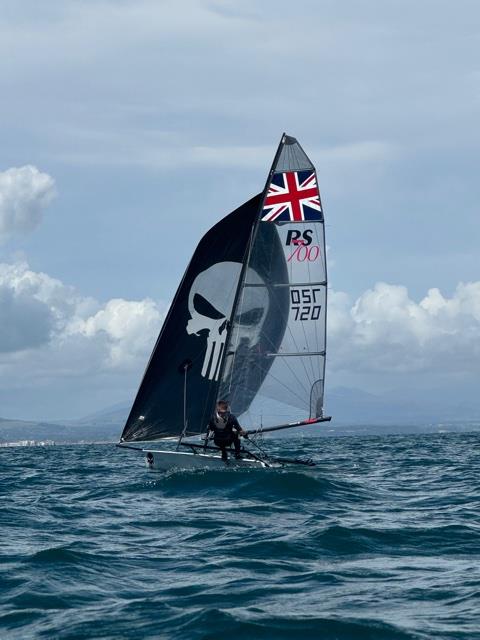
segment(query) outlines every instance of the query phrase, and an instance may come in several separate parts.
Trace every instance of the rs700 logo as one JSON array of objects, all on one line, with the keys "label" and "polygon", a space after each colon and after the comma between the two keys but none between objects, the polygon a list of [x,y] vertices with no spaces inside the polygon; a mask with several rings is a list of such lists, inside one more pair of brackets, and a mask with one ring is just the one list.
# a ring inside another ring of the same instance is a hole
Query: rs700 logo
[{"label": "rs700 logo", "polygon": [[287,234],[286,241],[286,246],[293,246],[293,250],[287,259],[288,262],[295,260],[299,262],[312,262],[316,261],[320,254],[320,247],[317,245],[312,245],[312,239],[313,229],[306,229],[302,232],[296,229],[290,229]]}]

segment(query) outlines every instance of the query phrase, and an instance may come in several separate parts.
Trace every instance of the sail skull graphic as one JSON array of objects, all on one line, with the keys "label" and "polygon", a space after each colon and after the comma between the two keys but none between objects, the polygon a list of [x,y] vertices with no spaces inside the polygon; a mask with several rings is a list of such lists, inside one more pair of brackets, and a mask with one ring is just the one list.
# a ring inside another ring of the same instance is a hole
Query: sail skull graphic
[{"label": "sail skull graphic", "polygon": [[[228,321],[231,315],[237,286],[241,271],[242,264],[234,262],[223,262],[215,264],[197,275],[189,292],[188,303],[190,318],[185,329],[189,335],[205,336],[206,340],[206,348],[201,375],[211,380],[218,380],[221,359],[225,345],[227,335]],[[224,286],[226,281],[231,282],[231,286]],[[226,276],[227,272],[229,276],[227,281]]]},{"label": "sail skull graphic", "polygon": [[[228,324],[231,316],[242,265],[235,262],[221,262],[214,265],[199,274],[195,279],[189,292],[188,303],[190,318],[185,329],[189,335],[203,336],[206,340],[206,348],[201,375],[210,380],[218,380],[220,372],[220,365],[226,344]],[[258,296],[252,301],[247,300],[242,306],[242,313],[239,319],[236,335],[237,341],[250,346],[255,344],[260,334],[260,328],[268,310],[268,295],[265,289],[261,287],[261,295],[267,299],[260,308],[254,308],[258,301]],[[253,280],[257,285],[264,282],[252,269],[248,269],[249,280]],[[247,318],[246,322],[242,322],[242,317]],[[232,284],[225,286],[226,281]]]}]

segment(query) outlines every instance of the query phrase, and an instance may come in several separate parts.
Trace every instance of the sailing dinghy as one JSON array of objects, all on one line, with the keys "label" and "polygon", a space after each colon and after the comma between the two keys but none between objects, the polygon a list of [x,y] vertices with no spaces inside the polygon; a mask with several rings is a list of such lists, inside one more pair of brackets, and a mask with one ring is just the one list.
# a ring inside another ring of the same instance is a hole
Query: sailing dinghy
[{"label": "sailing dinghy", "polygon": [[[307,460],[287,460],[271,456],[261,438],[264,433],[330,421],[323,415],[326,339],[327,284],[324,221],[315,168],[296,139],[283,134],[263,191],[223,218],[201,240],[181,281],[152,353],[120,440],[119,446],[142,450],[150,470],[224,468],[218,447],[197,438],[202,435],[219,399],[226,400],[248,436],[243,441],[241,460],[230,459],[231,465],[238,468],[262,468],[287,464],[314,464]],[[174,438],[177,446],[169,450],[151,443]]]}]

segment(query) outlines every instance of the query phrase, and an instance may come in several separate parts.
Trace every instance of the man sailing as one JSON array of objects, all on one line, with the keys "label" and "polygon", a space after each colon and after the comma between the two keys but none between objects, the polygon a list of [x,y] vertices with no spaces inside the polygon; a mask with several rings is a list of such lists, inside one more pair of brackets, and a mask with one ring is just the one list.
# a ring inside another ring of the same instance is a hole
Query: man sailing
[{"label": "man sailing", "polygon": [[246,436],[248,435],[241,427],[236,417],[230,413],[228,401],[221,400],[217,402],[215,413],[208,423],[207,438],[213,433],[214,439],[214,443],[220,448],[221,452],[222,460],[227,463],[228,461],[228,454],[226,449],[232,444],[234,445],[235,455],[235,459],[241,459],[240,448],[241,448],[239,435]]}]

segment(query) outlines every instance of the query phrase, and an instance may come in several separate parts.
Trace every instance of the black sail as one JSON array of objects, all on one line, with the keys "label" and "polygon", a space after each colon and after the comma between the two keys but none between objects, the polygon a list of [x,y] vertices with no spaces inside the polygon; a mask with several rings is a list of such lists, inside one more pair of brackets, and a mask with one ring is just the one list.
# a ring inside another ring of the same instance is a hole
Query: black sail
[{"label": "black sail", "polygon": [[261,203],[261,196],[257,195],[216,224],[199,243],[176,294],[155,346],[121,437],[121,441],[147,441],[181,434],[184,427],[184,365],[188,364],[187,381],[187,404],[188,434],[198,434],[204,430],[217,398],[220,372],[229,323],[251,234]]}]

